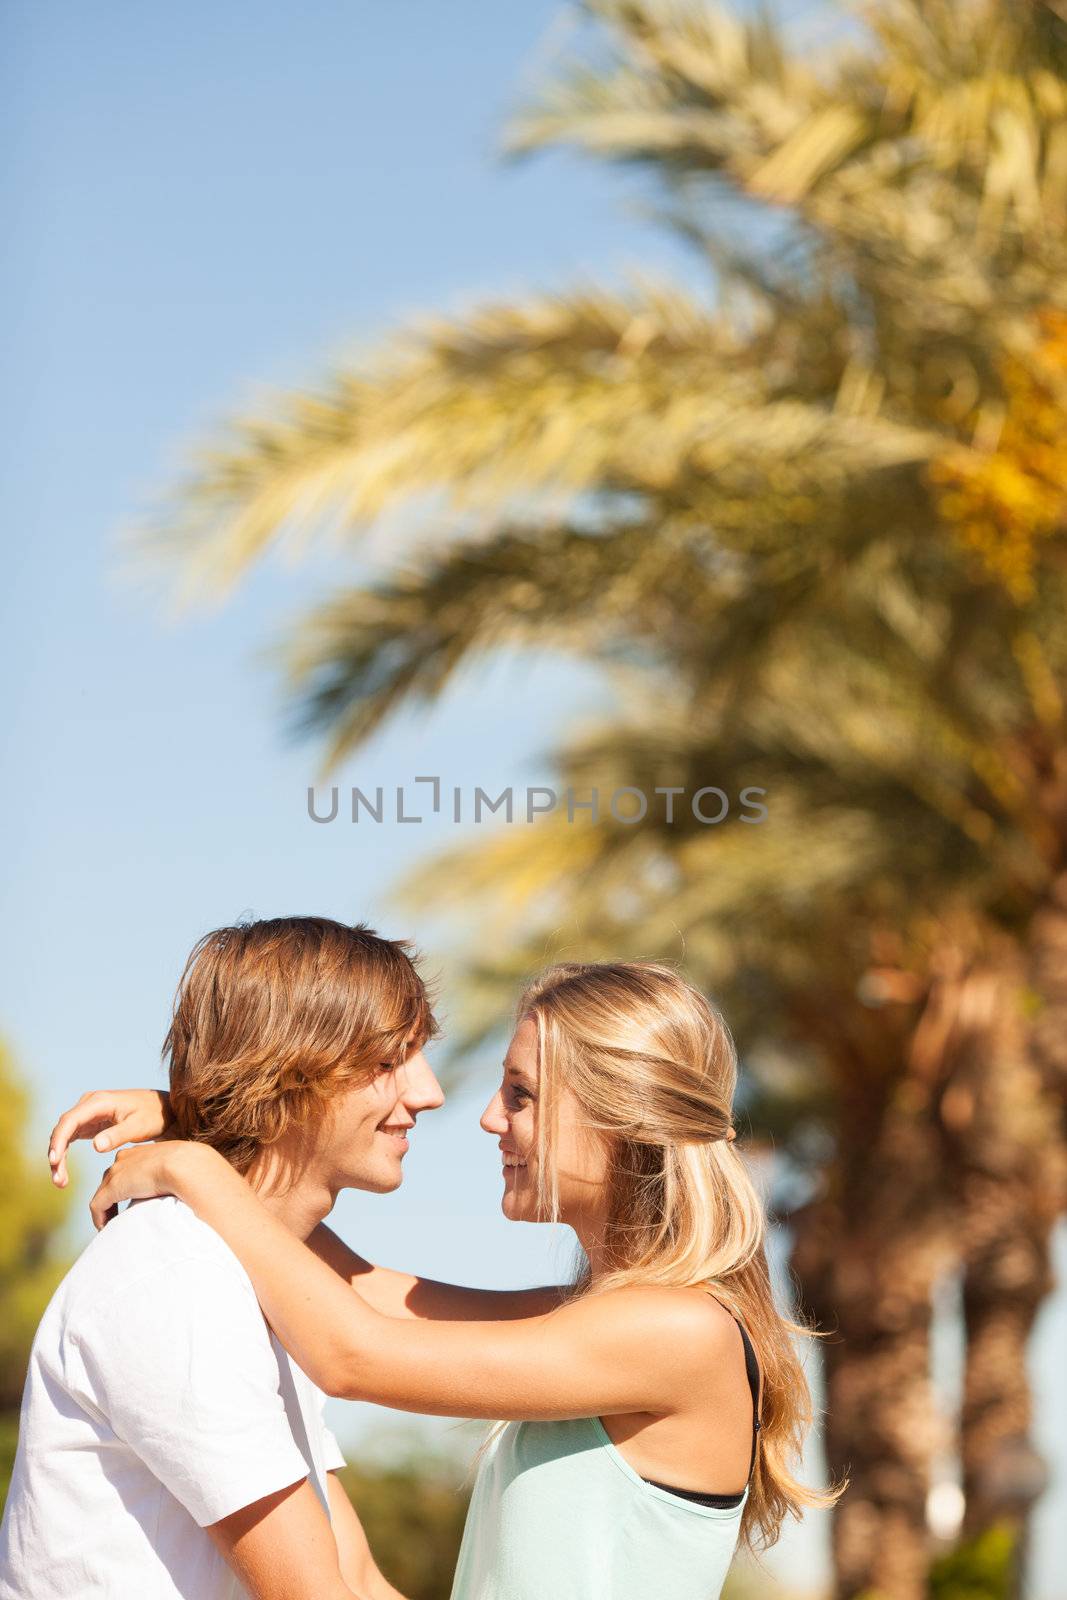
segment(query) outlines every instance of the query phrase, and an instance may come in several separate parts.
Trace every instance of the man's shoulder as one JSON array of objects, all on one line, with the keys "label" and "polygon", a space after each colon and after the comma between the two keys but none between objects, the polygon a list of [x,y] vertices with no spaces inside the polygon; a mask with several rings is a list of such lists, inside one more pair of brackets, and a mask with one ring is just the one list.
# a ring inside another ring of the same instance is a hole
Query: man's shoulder
[{"label": "man's shoulder", "polygon": [[101,1266],[106,1258],[141,1263],[147,1268],[161,1268],[180,1259],[194,1258],[231,1265],[239,1272],[243,1271],[236,1257],[222,1238],[181,1200],[171,1195],[133,1202],[98,1233],[80,1259],[94,1255]]},{"label": "man's shoulder", "polygon": [[57,1292],[58,1307],[68,1323],[88,1314],[99,1304],[113,1303],[116,1296],[152,1297],[153,1287],[172,1285],[178,1277],[186,1287],[202,1277],[205,1283],[218,1283],[220,1274],[253,1291],[243,1267],[224,1241],[183,1202],[172,1196],[132,1203],[98,1233],[72,1267]]}]

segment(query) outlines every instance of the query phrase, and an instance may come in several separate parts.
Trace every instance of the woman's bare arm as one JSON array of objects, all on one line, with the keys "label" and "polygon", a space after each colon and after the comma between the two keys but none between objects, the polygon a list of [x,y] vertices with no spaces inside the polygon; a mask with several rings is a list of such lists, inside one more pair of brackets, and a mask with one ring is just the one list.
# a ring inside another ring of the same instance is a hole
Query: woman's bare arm
[{"label": "woman's bare arm", "polygon": [[320,1224],[307,1240],[310,1247],[342,1277],[379,1313],[391,1317],[440,1321],[507,1320],[544,1314],[561,1305],[571,1292],[568,1285],[552,1285],[519,1290],[489,1290],[451,1284],[373,1264],[346,1245],[326,1224]]},{"label": "woman's bare arm", "polygon": [[[493,1291],[455,1285],[379,1266],[360,1256],[323,1223],[308,1240],[315,1252],[343,1277],[378,1311],[388,1316],[452,1320],[490,1320],[523,1317],[550,1311],[564,1299],[569,1291],[562,1285],[511,1291]],[[92,1139],[95,1150],[103,1153],[127,1144],[155,1140],[167,1132],[172,1122],[169,1098],[165,1092],[147,1089],[90,1090],[59,1118],[49,1139],[49,1159],[54,1183],[60,1188],[69,1185],[66,1157],[69,1146],[78,1139]]]},{"label": "woman's bare arm", "polygon": [[99,1227],[123,1200],[175,1193],[226,1240],[247,1271],[269,1322],[310,1378],[330,1394],[428,1414],[488,1419],[549,1420],[645,1411],[668,1414],[691,1406],[693,1373],[714,1368],[723,1327],[708,1297],[660,1287],[632,1286],[575,1300],[547,1314],[516,1320],[454,1322],[388,1318],[378,1312],[264,1208],[246,1182],[215,1152],[201,1145],[172,1141],[121,1152],[90,1203]]}]

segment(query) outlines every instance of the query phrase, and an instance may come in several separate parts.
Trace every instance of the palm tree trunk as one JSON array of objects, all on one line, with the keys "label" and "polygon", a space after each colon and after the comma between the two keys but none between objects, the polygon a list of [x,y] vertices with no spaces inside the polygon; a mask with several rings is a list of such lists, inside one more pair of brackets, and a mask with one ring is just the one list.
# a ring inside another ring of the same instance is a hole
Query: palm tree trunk
[{"label": "palm tree trunk", "polygon": [[[828,1192],[793,1215],[793,1265],[808,1311],[837,1337],[823,1342],[827,1399],[825,1450],[832,1477],[849,1476],[850,1487],[833,1516],[836,1600],[874,1589],[887,1600],[918,1600],[925,1595],[930,1548],[925,1509],[932,1459],[944,1441],[931,1387],[929,1346],[934,1283],[952,1265],[962,1266],[967,1351],[960,1433],[967,1536],[1006,1516],[1024,1549],[1028,1512],[1044,1484],[1043,1467],[1029,1439],[1031,1407],[1025,1352],[1037,1310],[1053,1286],[1049,1255],[1052,1227],[1064,1204],[1067,1168],[1058,1106],[1034,1060],[1021,953],[1014,941],[986,934],[980,959],[951,939],[931,959],[922,1010],[903,1034],[900,1013],[872,1017],[884,1056],[896,1052],[898,1071],[878,1070],[872,1042],[852,1018],[838,1039],[838,1081],[853,1087],[840,1101],[840,1151]],[[863,1082],[891,1084],[883,1105],[854,1091]],[[1054,930],[1067,934],[1067,912]]]},{"label": "palm tree trunk", "polygon": [[[854,999],[848,1062],[839,1081],[849,1086],[840,1103],[839,1158],[831,1169],[830,1190],[791,1216],[794,1242],[791,1261],[807,1314],[833,1335],[822,1342],[826,1393],[824,1449],[833,1482],[847,1475],[851,1485],[835,1509],[832,1528],[835,1600],[875,1589],[881,1600],[925,1600],[930,1549],[926,1507],[933,1458],[945,1443],[932,1389],[930,1351],[934,1285],[955,1259],[951,1211],[945,1202],[937,1129],[930,1115],[925,1059],[912,1059],[900,1018],[868,1011],[858,1022],[866,1038],[858,1039]],[[855,1092],[861,1084],[881,1083],[882,1101]],[[880,1073],[871,1070],[875,1041],[884,1059]]]},{"label": "palm tree trunk", "polygon": [[1006,940],[983,965],[971,971],[960,991],[952,1075],[939,1104],[950,1180],[959,1210],[966,1354],[960,1426],[960,1447],[965,1504],[964,1537],[974,1536],[998,1521],[1006,1521],[1017,1535],[1016,1592],[1022,1592],[1030,1511],[1048,1481],[1045,1466],[1031,1442],[1032,1400],[1027,1369],[1027,1348],[1038,1310],[1055,1285],[1050,1256],[1052,1231],[1067,1199],[1067,1163],[1060,1108],[1037,1061],[1027,1007],[1026,964],[1018,948]]},{"label": "palm tree trunk", "polygon": [[950,1237],[932,1225],[905,1231],[888,1207],[884,1225],[862,1225],[848,1203],[823,1201],[799,1217],[791,1265],[800,1280],[806,1308],[824,1329],[836,1329],[836,1336],[822,1343],[826,1396],[824,1449],[833,1481],[849,1476],[849,1488],[833,1514],[834,1600],[848,1600],[864,1591],[875,1590],[881,1600],[924,1600],[929,1559],[926,1505],[932,1459],[943,1441],[929,1373],[933,1285],[951,1254]]},{"label": "palm tree trunk", "polygon": [[1016,1593],[1022,1592],[1030,1510],[1046,1484],[1045,1466],[1029,1438],[1033,1412],[1026,1352],[1040,1305],[1054,1288],[1050,1238],[1067,1196],[1067,1161],[1062,1132],[1062,1111],[1034,1054],[1025,953],[1009,939],[997,939],[968,972],[952,974],[952,1071],[939,1104],[945,1156],[945,1176],[958,1206],[966,1349],[960,1424],[960,1453],[965,1499],[965,1539],[1003,1521],[1017,1534]]},{"label": "palm tree trunk", "polygon": [[1027,1370],[1027,1350],[1038,1308],[1054,1286],[1049,1260],[1050,1225],[1023,1181],[973,1187],[963,1241],[966,1262],[962,1286],[966,1355],[960,1426],[960,1446],[965,1507],[963,1535],[968,1538],[1003,1520],[1014,1529],[1017,1541],[1015,1594],[1024,1594],[1030,1512],[1049,1482],[1045,1463],[1031,1441],[1032,1399]]},{"label": "palm tree trunk", "polygon": [[1025,940],[1029,959],[1029,1001],[1035,1007],[1030,1036],[1032,1057],[1050,1094],[1059,1101],[1063,1118],[1063,1133],[1067,1139],[1067,871],[1055,877],[1043,902],[1030,918]]}]

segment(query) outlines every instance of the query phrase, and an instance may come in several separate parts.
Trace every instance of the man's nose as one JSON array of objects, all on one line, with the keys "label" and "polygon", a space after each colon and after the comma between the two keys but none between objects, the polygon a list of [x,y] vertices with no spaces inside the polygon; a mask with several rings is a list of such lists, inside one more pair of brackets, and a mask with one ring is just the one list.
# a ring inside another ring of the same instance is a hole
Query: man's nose
[{"label": "man's nose", "polygon": [[445,1095],[432,1069],[420,1052],[416,1061],[409,1060],[404,1064],[405,1082],[402,1098],[409,1109],[414,1110],[438,1109],[444,1102]]}]

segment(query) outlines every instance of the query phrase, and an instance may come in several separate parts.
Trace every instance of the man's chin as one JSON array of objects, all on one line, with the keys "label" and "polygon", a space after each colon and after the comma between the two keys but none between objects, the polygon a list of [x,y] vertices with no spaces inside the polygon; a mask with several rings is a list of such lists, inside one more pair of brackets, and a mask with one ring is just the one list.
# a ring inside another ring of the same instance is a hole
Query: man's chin
[{"label": "man's chin", "polygon": [[351,1175],[346,1179],[344,1187],[364,1192],[386,1194],[399,1189],[403,1181],[403,1169],[390,1171],[382,1168],[371,1171],[367,1171]]},{"label": "man's chin", "polygon": [[401,1170],[391,1174],[381,1174],[374,1190],[379,1193],[389,1193],[399,1189],[403,1182],[403,1174]]}]

